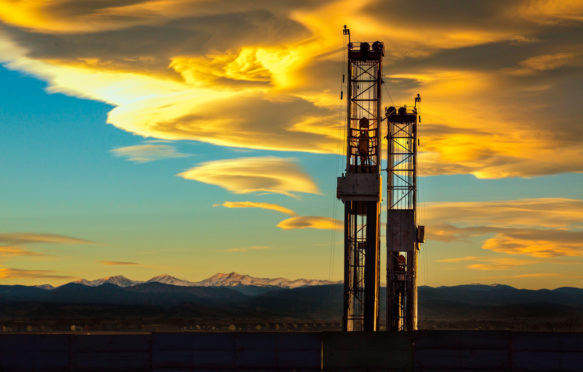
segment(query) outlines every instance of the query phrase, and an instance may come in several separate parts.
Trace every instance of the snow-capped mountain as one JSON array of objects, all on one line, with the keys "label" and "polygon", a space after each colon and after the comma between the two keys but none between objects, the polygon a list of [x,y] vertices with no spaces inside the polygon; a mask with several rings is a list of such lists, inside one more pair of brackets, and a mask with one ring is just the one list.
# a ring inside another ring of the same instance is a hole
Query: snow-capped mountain
[{"label": "snow-capped mountain", "polygon": [[120,287],[129,287],[144,283],[159,283],[178,286],[226,287],[248,286],[265,287],[294,288],[308,286],[333,284],[337,284],[338,282],[323,280],[301,279],[291,280],[284,278],[258,278],[247,275],[238,274],[234,272],[229,273],[218,273],[208,278],[198,282],[194,282],[177,278],[167,274],[161,274],[150,279],[145,282],[141,281],[134,281],[121,275],[92,280],[82,279],[72,282],[75,283],[95,287],[107,283],[116,285]]},{"label": "snow-capped mountain", "polygon": [[161,274],[150,279],[146,281],[149,282],[155,282],[172,285],[179,286],[198,286],[199,284],[189,281],[177,278],[173,276],[166,274]]},{"label": "snow-capped mountain", "polygon": [[204,286],[226,286],[230,287],[237,286],[268,286],[286,288],[294,288],[308,286],[334,284],[339,283],[337,282],[323,280],[301,279],[291,280],[284,278],[258,278],[247,275],[243,275],[233,272],[229,273],[218,273],[197,283],[197,285]]},{"label": "snow-capped mountain", "polygon": [[82,279],[72,282],[75,283],[95,287],[107,283],[116,285],[120,287],[130,287],[143,282],[139,281],[134,281],[120,275],[117,276],[112,276],[104,278],[93,280]]},{"label": "snow-capped mountain", "polygon": [[36,285],[33,287],[42,288],[40,289],[50,290],[54,289],[54,286],[50,284],[42,284],[40,285]]}]

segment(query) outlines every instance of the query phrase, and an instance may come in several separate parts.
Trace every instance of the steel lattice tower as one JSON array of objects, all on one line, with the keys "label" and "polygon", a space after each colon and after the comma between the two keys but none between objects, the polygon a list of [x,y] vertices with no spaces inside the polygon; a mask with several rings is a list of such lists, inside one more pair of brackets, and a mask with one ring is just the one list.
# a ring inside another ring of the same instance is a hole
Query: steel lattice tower
[{"label": "steel lattice tower", "polygon": [[419,244],[423,242],[424,226],[418,226],[416,221],[417,187],[417,148],[418,144],[417,129],[418,118],[416,104],[421,100],[418,94],[412,111],[405,106],[397,110],[393,107],[386,108],[386,114],[388,125],[388,139],[387,210],[387,329],[394,331],[414,331],[417,327],[417,255],[419,248]]},{"label": "steel lattice tower", "polygon": [[345,206],[344,243],[344,296],[343,327],[344,331],[377,331],[379,307],[380,258],[379,233],[381,190],[380,164],[381,158],[381,107],[382,59],[384,55],[384,44],[378,41],[371,44],[365,42],[348,44],[347,93],[347,124],[346,169],[342,177],[338,178],[337,197],[343,201]]}]

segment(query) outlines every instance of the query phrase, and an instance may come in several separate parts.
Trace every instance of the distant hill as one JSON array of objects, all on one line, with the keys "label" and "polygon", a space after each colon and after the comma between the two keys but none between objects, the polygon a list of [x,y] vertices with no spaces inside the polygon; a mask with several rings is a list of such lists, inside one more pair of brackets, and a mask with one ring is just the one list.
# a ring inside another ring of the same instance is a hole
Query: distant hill
[{"label": "distant hill", "polygon": [[472,305],[489,306],[497,306],[546,302],[578,307],[583,307],[583,289],[568,287],[564,287],[551,290],[546,289],[536,290],[517,289],[513,287],[505,285],[458,285],[460,286],[436,287],[422,286],[418,288],[419,299],[426,302],[435,301],[445,301]]},{"label": "distant hill", "polygon": [[[145,319],[157,319],[158,323],[170,319],[260,320],[279,319],[338,321],[342,317],[343,284],[309,285],[287,288],[268,283],[291,284],[283,282],[249,280],[235,275],[225,275],[206,282],[201,285],[185,285],[178,279],[167,276],[158,277],[159,280],[182,285],[167,284],[158,281],[136,282],[128,286],[126,279],[105,280],[99,286],[93,281],[88,285],[83,282],[71,283],[52,289],[33,286],[8,285],[0,286],[0,321],[22,319],[86,318],[99,319],[130,319],[134,322],[140,322]],[[503,285],[463,285],[447,287],[419,287],[419,326],[434,329],[514,329],[583,329],[583,289],[566,287],[552,290],[525,290]],[[384,287],[381,291],[381,323],[384,322],[386,310]],[[248,286],[241,283],[255,283]]]}]

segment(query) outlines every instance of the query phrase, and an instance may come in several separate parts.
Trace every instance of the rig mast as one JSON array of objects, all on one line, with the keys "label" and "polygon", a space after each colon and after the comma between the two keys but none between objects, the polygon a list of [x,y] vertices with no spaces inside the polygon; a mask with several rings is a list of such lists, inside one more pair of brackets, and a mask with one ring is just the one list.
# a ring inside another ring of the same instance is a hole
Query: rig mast
[{"label": "rig mast", "polygon": [[[381,142],[380,125],[382,120],[381,107],[382,59],[384,55],[384,44],[378,41],[371,44],[364,42],[348,42],[347,95],[347,127],[346,168],[344,174],[337,181],[337,197],[343,201],[345,206],[344,223],[344,294],[343,331],[376,331],[378,326],[379,308],[380,257],[379,234],[381,187],[380,165],[381,161]],[[349,35],[349,31],[345,28],[344,33]]]},{"label": "rig mast", "polygon": [[417,107],[420,98],[417,94],[414,109],[409,109],[405,106],[398,108],[388,107],[385,112],[388,124],[387,211],[387,230],[386,234],[387,250],[387,330],[392,331],[412,331],[417,329],[417,256],[419,245],[424,239],[424,226],[417,226],[416,216],[417,192],[417,148],[418,144],[417,129],[418,120]]}]

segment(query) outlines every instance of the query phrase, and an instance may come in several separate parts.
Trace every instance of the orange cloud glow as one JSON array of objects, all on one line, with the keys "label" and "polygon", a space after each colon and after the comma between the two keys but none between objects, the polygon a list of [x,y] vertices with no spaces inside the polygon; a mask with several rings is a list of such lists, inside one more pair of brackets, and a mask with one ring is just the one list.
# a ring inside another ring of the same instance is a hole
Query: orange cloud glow
[{"label": "orange cloud glow", "polygon": [[25,233],[0,233],[0,244],[12,244],[19,245],[39,243],[54,244],[89,244],[93,242],[85,240],[61,235],[51,234]]},{"label": "orange cloud glow", "polygon": [[547,230],[518,230],[498,233],[496,236],[485,241],[482,248],[493,251],[498,252],[516,255],[517,254],[527,255],[535,257],[578,256],[583,256],[583,231]]},{"label": "orange cloud glow", "polygon": [[257,193],[272,193],[295,196],[294,192],[318,194],[319,190],[311,178],[301,170],[293,159],[273,157],[256,157],[252,158],[242,158],[213,161],[205,163],[179,174],[183,178],[220,186],[236,194]]},{"label": "orange cloud glow", "polygon": [[[583,171],[583,157],[579,132],[571,130],[567,118],[577,122],[583,113],[549,109],[553,101],[568,108],[573,96],[567,93],[570,80],[561,78],[566,68],[581,65],[582,55],[573,52],[581,39],[577,29],[569,32],[583,16],[583,10],[577,2],[519,1],[513,4],[453,2],[448,8],[425,0],[416,6],[371,0],[357,2],[342,0],[303,3],[289,2],[205,2],[178,0],[137,1],[130,3],[61,1],[53,2],[31,1],[0,1],[0,21],[6,26],[0,35],[0,58],[10,68],[30,73],[48,82],[48,90],[113,104],[107,121],[120,129],[142,136],[171,140],[195,140],[222,146],[317,153],[342,153],[342,103],[339,98],[344,46],[339,32],[342,24],[354,25],[355,40],[382,40],[387,44],[385,84],[394,93],[386,99],[406,103],[419,91],[424,98],[421,110],[423,121],[421,128],[423,174],[472,174],[483,179]],[[545,35],[550,32],[565,32],[564,45]],[[137,35],[156,35],[145,45]]]},{"label": "orange cloud glow", "polygon": [[15,246],[4,246],[0,245],[0,256],[42,256],[43,254],[23,249],[19,247]]},{"label": "orange cloud glow", "polygon": [[11,268],[6,268],[0,267],[0,278],[13,278],[36,279],[40,278],[45,279],[69,279],[74,277],[69,276],[56,274],[54,270],[31,270]]},{"label": "orange cloud glow", "polygon": [[554,277],[558,277],[562,276],[561,274],[557,273],[530,273],[528,274],[521,274],[515,275],[512,277],[519,278],[537,278]]},{"label": "orange cloud glow", "polygon": [[428,239],[448,242],[479,237],[486,238],[481,248],[496,252],[514,255],[525,255],[545,258],[561,256],[583,256],[583,231],[581,231],[583,218],[583,201],[577,199],[555,198],[542,198],[487,202],[457,202],[427,203],[424,212],[428,226],[427,233]]},{"label": "orange cloud glow", "polygon": [[509,270],[521,266],[535,264],[541,262],[530,259],[520,259],[504,257],[486,257],[469,256],[465,257],[443,259],[437,260],[437,262],[448,263],[469,262],[465,267],[470,269],[483,271],[504,270]]},{"label": "orange cloud glow", "polygon": [[144,144],[138,145],[121,147],[110,150],[113,154],[119,157],[124,157],[133,162],[140,163],[144,163],[162,159],[175,158],[188,157],[189,155],[180,153],[175,150],[175,148],[169,145],[161,144]]},{"label": "orange cloud glow", "polygon": [[583,228],[583,200],[563,198],[538,198],[534,199],[525,199],[501,201],[467,202],[446,202],[424,203],[423,208],[424,218],[432,223],[461,223],[471,226],[481,225],[486,226],[513,227],[565,228]]},{"label": "orange cloud glow", "polygon": [[136,262],[122,261],[100,261],[103,265],[114,266],[129,266],[138,265]]},{"label": "orange cloud glow", "polygon": [[328,230],[342,230],[344,225],[342,221],[335,219],[327,217],[311,216],[299,216],[286,219],[278,223],[276,226],[284,230],[301,229],[308,228]]},{"label": "orange cloud glow", "polygon": [[216,204],[228,208],[257,208],[276,211],[285,214],[292,216],[297,215],[294,211],[279,205],[270,203],[266,203],[246,201],[236,202],[225,201],[225,202],[221,204]]}]

